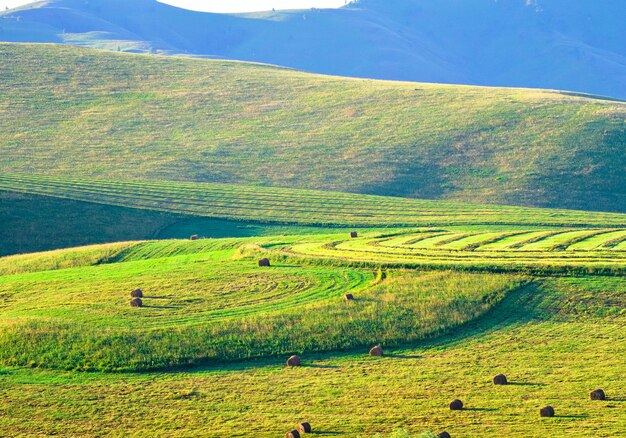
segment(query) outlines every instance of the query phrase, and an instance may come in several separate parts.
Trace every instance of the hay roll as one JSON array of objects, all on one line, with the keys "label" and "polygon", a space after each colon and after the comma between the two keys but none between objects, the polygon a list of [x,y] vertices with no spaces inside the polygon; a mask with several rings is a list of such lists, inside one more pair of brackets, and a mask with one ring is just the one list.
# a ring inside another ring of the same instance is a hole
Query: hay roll
[{"label": "hay roll", "polygon": [[507,385],[508,383],[508,381],[505,375],[501,374],[499,374],[493,378],[493,381],[494,385]]},{"label": "hay roll", "polygon": [[297,367],[301,366],[301,358],[297,355],[292,355],[287,361],[287,366],[290,367]]},{"label": "hay roll", "polygon": [[259,267],[269,267],[271,266],[270,261],[268,258],[262,258],[264,259],[260,259],[258,263]]},{"label": "hay roll", "polygon": [[143,298],[143,294],[142,290],[138,288],[132,291],[131,292],[131,298]]},{"label": "hay roll", "polygon": [[351,238],[357,238],[358,236],[358,232],[356,231],[352,231],[350,234]]},{"label": "hay roll", "polygon": [[297,430],[298,430],[300,434],[311,433],[312,429],[310,423],[305,422],[298,424]]},{"label": "hay roll", "polygon": [[540,416],[543,417],[554,417],[555,415],[555,411],[553,407],[551,406],[547,406],[545,407],[540,409]]},{"label": "hay roll", "polygon": [[464,405],[462,401],[458,399],[456,399],[452,401],[449,406],[450,410],[462,410]]},{"label": "hay roll", "polygon": [[285,438],[300,438],[300,434],[297,430],[293,430],[287,433],[286,432]]},{"label": "hay roll", "polygon": [[451,435],[446,431],[444,431],[437,434],[437,438],[451,438]]},{"label": "hay roll", "polygon": [[379,357],[383,356],[383,350],[381,346],[375,346],[370,350],[369,355],[373,357]]},{"label": "hay roll", "polygon": [[139,298],[133,298],[130,303],[131,307],[139,307],[137,308],[143,307],[143,303],[141,299]]},{"label": "hay roll", "polygon": [[605,392],[601,389],[596,389],[590,393],[590,399],[593,400],[606,400],[606,396]]}]

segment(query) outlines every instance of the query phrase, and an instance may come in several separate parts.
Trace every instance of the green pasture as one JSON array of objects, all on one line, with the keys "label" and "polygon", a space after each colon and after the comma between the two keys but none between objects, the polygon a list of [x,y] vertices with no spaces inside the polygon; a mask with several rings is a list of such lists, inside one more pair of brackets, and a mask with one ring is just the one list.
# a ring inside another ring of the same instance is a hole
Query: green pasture
[{"label": "green pasture", "polygon": [[[626,428],[622,357],[626,354],[624,284],[621,278],[582,277],[546,279],[511,293],[490,312],[470,324],[432,340],[386,350],[386,358],[367,358],[367,348],[343,353],[316,354],[309,351],[302,355],[304,366],[293,369],[283,367],[284,357],[165,373],[118,374],[84,373],[8,367],[0,369],[0,430],[4,435],[161,436],[184,435],[219,437],[229,435],[269,437],[281,436],[301,421],[310,421],[317,436],[389,436],[399,428],[413,435],[446,430],[454,437],[498,436],[523,437],[555,437],[622,436]],[[590,401],[588,392],[599,387],[607,391],[608,401]],[[467,410],[451,413],[447,404],[454,398],[462,398]],[[492,376],[504,372],[512,384],[500,387],[492,386]],[[548,404],[555,406],[555,418],[539,418],[538,409]]]},{"label": "green pasture", "polygon": [[[480,87],[351,79],[310,74],[261,64],[119,53],[58,45],[0,44],[0,167],[5,172],[48,175],[66,179],[77,177],[110,181],[129,180],[140,182],[174,181],[228,183],[267,187],[316,188],[332,191],[497,204],[626,212],[626,200],[623,174],[626,158],[624,151],[626,106],[624,102],[549,90]],[[70,31],[64,38],[76,38]]]},{"label": "green pasture", "polygon": [[[519,284],[519,279],[500,275],[437,273],[396,270],[357,269],[346,266],[304,265],[289,261],[277,262],[270,268],[258,268],[257,260],[265,251],[247,239],[172,241],[110,245],[100,249],[90,248],[0,259],[0,296],[3,302],[0,335],[0,362],[5,364],[80,370],[125,371],[159,369],[315,351],[344,350],[381,342],[391,345],[427,338],[469,321],[488,310]],[[130,308],[130,290],[142,288],[144,308]],[[280,245],[283,238],[271,238],[260,242],[268,246]],[[355,294],[356,301],[346,303],[342,297],[347,293]]]},{"label": "green pasture", "polygon": [[[626,394],[624,383],[626,348],[626,192],[624,184],[626,103],[554,91],[422,84],[328,77],[251,63],[122,54],[54,45],[0,44],[0,347],[0,436],[209,436],[277,437],[304,420],[313,424],[314,436],[379,437],[430,436],[446,429],[454,437],[626,437]],[[142,288],[142,307],[130,307],[130,292]],[[589,390],[604,388],[608,400],[590,401]],[[466,409],[454,413],[447,406],[454,397],[463,400]],[[554,405],[555,418],[540,418],[539,407]],[[495,387],[491,378],[505,373],[511,384]],[[302,357],[301,367],[284,366],[293,353]],[[367,356],[373,345],[383,346],[384,357]],[[259,267],[260,258],[269,258],[270,267]]]}]

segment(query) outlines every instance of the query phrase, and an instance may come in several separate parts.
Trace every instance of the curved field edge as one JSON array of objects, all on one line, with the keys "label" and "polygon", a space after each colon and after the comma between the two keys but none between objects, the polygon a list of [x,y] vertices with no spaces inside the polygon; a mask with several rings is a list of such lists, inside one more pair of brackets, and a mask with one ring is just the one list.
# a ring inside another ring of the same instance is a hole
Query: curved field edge
[{"label": "curved field edge", "polygon": [[[396,349],[387,349],[387,358],[369,358],[364,348],[349,353],[305,354],[301,368],[284,368],[283,358],[272,358],[169,373],[131,373],[127,374],[73,373],[53,370],[0,367],[0,412],[0,435],[21,436],[71,434],[81,436],[94,434],[160,436],[186,435],[279,437],[300,421],[309,421],[319,436],[372,436],[402,428],[413,434],[446,430],[455,437],[504,436],[519,438],[550,436],[586,437],[591,436],[623,436],[626,417],[622,358],[626,353],[624,283],[619,277],[549,278],[509,295],[494,311],[443,337]],[[607,391],[608,401],[589,401],[589,391],[600,387]],[[556,407],[557,418],[539,418],[538,409],[547,404]],[[451,413],[447,403],[456,397],[463,400],[468,410]],[[492,384],[493,375],[505,373],[512,384],[498,387]]]},{"label": "curved field edge", "polygon": [[[389,235],[382,232],[373,232],[365,233],[357,238],[352,238],[348,235],[331,235],[278,245],[265,245],[276,260],[292,260],[301,263],[354,266],[359,267],[375,267],[379,266],[412,269],[453,269],[461,271],[510,272],[547,275],[561,274],[623,275],[626,271],[626,253],[621,249],[603,248],[587,251],[563,249],[555,250],[533,250],[525,251],[523,246],[519,249],[490,250],[472,246],[469,250],[458,250],[446,249],[445,245],[454,245],[459,237],[450,238],[438,232],[438,239],[444,238],[451,241],[442,245],[428,248],[414,248],[413,242],[428,231],[407,230],[391,233],[392,238],[398,238],[407,242],[392,246],[384,246],[390,241]],[[591,229],[584,232],[591,238],[598,236],[599,231]],[[546,233],[546,235],[568,234],[567,229]],[[489,247],[491,240],[486,238],[485,248]],[[487,230],[483,234],[491,235],[494,233]],[[499,231],[505,236],[510,233],[506,231]],[[580,241],[576,240],[572,246]]]},{"label": "curved field edge", "polygon": [[[352,268],[278,265],[263,271],[248,260],[225,261],[205,278],[197,274],[198,263],[208,263],[193,256],[175,256],[167,259],[150,259],[0,277],[3,322],[0,331],[0,363],[7,365],[90,371],[144,371],[323,351],[344,351],[379,343],[388,346],[413,342],[439,335],[482,315],[520,285],[520,280],[512,276],[445,272],[388,271],[383,282],[371,272]],[[133,284],[142,285],[141,271],[147,280],[147,307],[130,310],[126,296]],[[346,302],[341,297],[349,291],[355,295],[356,301]],[[229,290],[234,286],[240,289],[225,295],[218,290]],[[210,257],[208,261],[219,264],[221,257]],[[191,271],[183,270],[180,265],[195,265]],[[241,278],[251,281],[241,285]],[[76,286],[76,278],[84,279]],[[263,284],[275,284],[268,289]]]}]

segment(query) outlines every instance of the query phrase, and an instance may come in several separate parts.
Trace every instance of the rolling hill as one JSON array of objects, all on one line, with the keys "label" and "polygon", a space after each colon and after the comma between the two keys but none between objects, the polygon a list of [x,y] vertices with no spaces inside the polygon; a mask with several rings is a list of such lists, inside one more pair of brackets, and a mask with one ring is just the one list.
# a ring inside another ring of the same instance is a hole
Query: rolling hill
[{"label": "rolling hill", "polygon": [[0,107],[4,111],[0,123],[0,162],[3,172],[106,180],[210,182],[293,188],[312,188],[345,192],[499,204],[626,212],[626,187],[623,176],[626,165],[626,103],[556,91],[458,86],[349,79],[309,74],[257,64],[124,54],[54,45],[1,44],[0,49]]},{"label": "rolling hill", "polygon": [[127,51],[171,53],[255,61],[287,66],[316,73],[412,81],[562,89],[626,98],[626,35],[622,17],[626,15],[626,6],[622,0],[603,0],[600,8],[594,0],[361,0],[341,9],[272,12],[238,15],[207,14],[179,9],[150,0],[48,0],[0,14],[0,41],[53,42]]},{"label": "rolling hill", "polygon": [[[626,102],[590,94],[523,88],[495,88],[333,77],[247,62],[118,53],[65,45],[0,43],[0,436],[210,436],[299,437],[287,431],[309,422],[314,436],[381,438],[625,436],[626,266]],[[522,7],[513,2],[364,0],[344,10],[221,16],[179,11],[151,1],[66,0],[45,2],[0,17],[0,31],[48,40],[114,48],[150,51],[162,46],[174,54],[202,28],[218,37],[214,47],[240,48],[274,26],[325,33],[327,20],[348,20],[358,30],[364,16],[371,20],[367,35],[384,46],[389,29],[410,48],[416,40],[396,24],[414,25],[427,12],[446,11],[447,24],[472,12],[487,21],[462,24],[478,33],[489,19],[516,34],[519,20],[537,19],[537,29],[560,29],[559,37],[618,52],[621,48],[601,36],[616,34],[610,27],[567,27],[589,11],[585,3],[570,2],[559,23],[543,23],[555,11],[534,0]],[[443,73],[458,54],[442,60],[433,46],[426,63]],[[526,25],[528,50],[547,42]],[[603,69],[586,58],[581,82]],[[607,9],[592,12],[589,23],[618,5],[607,0]],[[553,417],[538,415],[543,406],[553,406]],[[548,51],[534,53],[543,70],[546,58]],[[462,410],[450,408],[454,399],[462,399]],[[559,68],[580,70],[554,58]],[[463,35],[450,28],[451,42]]]},{"label": "rolling hill", "polygon": [[[303,420],[311,423],[317,436],[425,437],[424,431],[447,431],[454,437],[501,435],[514,437],[624,435],[623,393],[625,304],[626,231],[467,226],[435,229],[372,230],[353,238],[345,231],[326,234],[219,239],[130,242],[0,258],[0,391],[0,433],[7,436],[72,435],[226,436],[239,435],[266,437],[281,435]],[[129,307],[131,289],[143,289],[142,307]],[[541,418],[537,412],[543,405],[555,406],[555,418]],[[589,400],[589,392],[597,387],[606,390],[607,400]],[[367,357],[371,345],[383,345],[384,357]],[[448,403],[458,397],[465,403],[463,411],[450,411]],[[506,373],[509,384],[498,387],[491,382],[498,373]],[[291,354],[301,355],[301,367],[284,366]],[[258,267],[258,257],[270,257],[271,267]],[[342,298],[348,291],[355,297],[350,302]],[[540,275],[534,275],[532,266],[541,266]]]}]

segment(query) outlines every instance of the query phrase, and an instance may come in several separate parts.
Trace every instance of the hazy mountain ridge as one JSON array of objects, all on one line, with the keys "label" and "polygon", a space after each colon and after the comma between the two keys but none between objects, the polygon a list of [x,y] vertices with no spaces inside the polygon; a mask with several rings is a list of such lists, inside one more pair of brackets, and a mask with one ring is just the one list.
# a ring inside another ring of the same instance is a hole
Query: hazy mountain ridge
[{"label": "hazy mountain ridge", "polygon": [[594,1],[486,0],[363,0],[337,10],[283,11],[236,15],[213,14],[187,11],[150,0],[127,2],[119,0],[52,0],[0,14],[0,40],[9,41],[61,42],[129,51],[157,51],[265,62],[321,73],[375,78],[483,85],[536,87],[572,90],[626,98],[626,28],[620,19],[626,15],[626,3],[615,0],[603,1],[601,7]]}]

